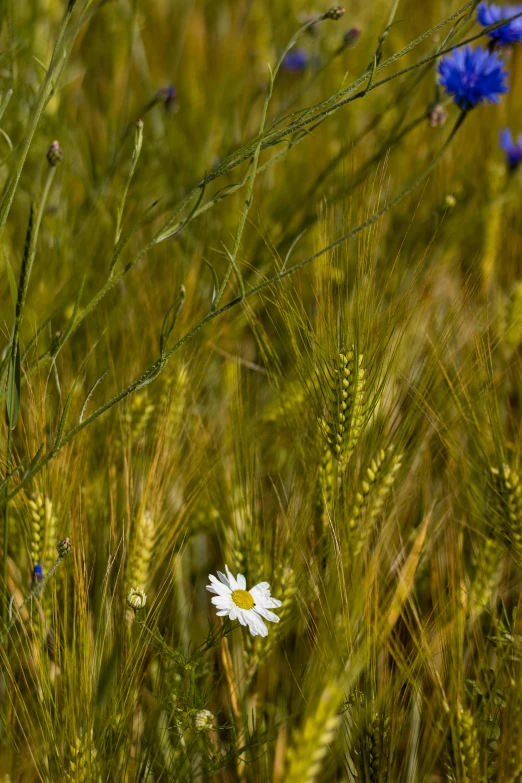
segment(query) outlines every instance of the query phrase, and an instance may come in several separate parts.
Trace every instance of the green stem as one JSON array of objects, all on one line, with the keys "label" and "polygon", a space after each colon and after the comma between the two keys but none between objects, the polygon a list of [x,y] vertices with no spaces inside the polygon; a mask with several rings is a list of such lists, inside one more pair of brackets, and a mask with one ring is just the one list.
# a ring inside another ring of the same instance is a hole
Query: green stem
[{"label": "green stem", "polygon": [[244,295],[244,288],[242,278],[237,265],[237,257],[248,213],[252,203],[255,179],[258,172],[259,159],[269,105],[273,92],[275,80],[285,57],[297,42],[299,38],[304,32],[315,24],[324,20],[326,16],[322,15],[306,22],[293,36],[280,56],[270,77],[269,83],[264,102],[258,136],[259,140],[255,148],[248,184],[246,200],[240,218],[232,252],[229,257],[229,264],[223,280],[212,306],[212,310],[217,308],[226,288],[232,270],[234,270],[239,283],[242,295]]},{"label": "green stem", "polygon": [[[255,141],[229,156],[200,182],[180,203],[152,239],[119,274],[112,276],[62,337],[58,348],[75,332],[79,325],[97,306],[105,296],[135,265],[151,248],[175,234],[187,224],[186,220],[173,225],[173,221],[181,214],[192,200],[205,185],[231,171],[250,157],[259,140]],[[439,29],[460,16],[474,5],[473,0],[422,35],[377,67],[376,73],[406,54]],[[371,85],[371,90],[421,66],[429,63],[451,49],[442,49],[407,68],[392,75],[386,79]],[[366,71],[360,78],[349,87],[299,114],[304,117],[307,112],[312,113],[319,108],[337,100],[341,96],[351,92],[363,83],[369,77]],[[297,136],[290,141],[288,148],[277,154],[257,170],[261,172],[278,161],[291,149],[307,137],[307,133],[303,130],[303,135]],[[194,211],[189,222],[220,202],[225,196],[216,195],[212,200]],[[318,120],[318,125],[328,116],[346,103],[364,96],[367,92],[363,91],[334,106]],[[290,126],[283,130],[283,136],[279,137],[266,136],[261,145],[261,150],[267,149],[280,142]],[[38,359],[38,368],[44,365],[52,358],[49,350]],[[229,188],[226,195],[231,195],[244,185],[248,178],[248,171],[245,179],[240,183]],[[496,23],[469,40],[482,37],[502,23]],[[296,114],[279,119],[278,124]],[[308,121],[317,119],[318,115]]]},{"label": "green stem", "polygon": [[[8,549],[9,527],[9,500],[8,496],[9,490],[9,483],[7,483],[5,489],[4,525],[3,528],[3,572],[4,598],[2,612],[3,621],[5,626],[7,619],[8,605],[9,601],[8,578]],[[6,475],[9,475],[11,467],[12,431],[10,427],[8,427],[6,454]]]},{"label": "green stem", "polygon": [[132,158],[131,166],[122,196],[121,202],[117,212],[117,222],[114,241],[114,248],[116,249],[121,237],[121,224],[125,205],[129,188],[133,178],[137,164],[141,151],[143,140],[143,122],[138,120],[135,127],[135,133],[134,148]]},{"label": "green stem", "polygon": [[[36,212],[32,209],[26,244],[20,277],[15,317],[11,342],[11,369],[15,366],[16,355],[19,350],[19,337],[28,287],[35,258],[38,236],[42,220],[55,172],[55,166],[49,166],[40,204]],[[9,548],[9,476],[11,465],[12,433],[16,422],[7,421],[8,430],[6,464],[6,475],[7,479],[5,493],[3,552],[3,575],[5,598],[3,605],[3,619],[5,624],[7,618],[8,594],[9,594],[7,580]]]},{"label": "green stem", "polygon": [[33,111],[14,173],[8,181],[0,203],[0,236],[5,226],[24,165],[38,124],[43,111],[54,90],[53,80],[56,72],[60,70],[62,66],[60,54],[63,41],[73,11],[74,3],[69,2],[61,23],[49,66],[43,83],[40,89],[36,105]]},{"label": "green stem", "polygon": [[[313,122],[320,116],[328,116],[342,106],[366,93],[365,91],[338,103],[339,99],[352,93],[366,82],[372,69],[365,71],[357,80],[347,87],[315,105],[280,118],[275,125],[278,125],[299,114],[299,118],[278,132],[266,135],[262,141],[261,150],[265,150],[279,143],[286,137],[302,129],[304,125]],[[250,158],[260,139],[255,139],[243,148],[231,154],[194,187],[178,206],[174,212],[164,225],[163,232],[158,241],[162,241],[178,231],[179,224],[173,225],[174,221],[206,183],[207,184],[229,172]],[[379,72],[407,54],[440,29],[456,19],[474,5],[474,0],[471,0],[451,15],[417,38],[378,66],[375,72]],[[445,50],[439,50],[433,54],[401,71],[392,74],[386,81],[392,80],[412,70],[438,58],[444,54]],[[483,29],[480,33],[469,40],[482,37],[505,21]],[[324,115],[314,113],[325,107],[331,107]],[[370,86],[372,90],[383,84],[385,79]],[[467,40],[458,45],[464,45]],[[293,141],[293,146],[299,142]]]}]

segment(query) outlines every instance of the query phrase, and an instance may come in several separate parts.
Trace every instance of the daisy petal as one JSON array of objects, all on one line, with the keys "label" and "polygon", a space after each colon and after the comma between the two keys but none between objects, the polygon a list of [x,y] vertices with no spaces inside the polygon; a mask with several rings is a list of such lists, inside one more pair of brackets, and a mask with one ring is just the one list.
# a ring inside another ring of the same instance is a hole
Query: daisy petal
[{"label": "daisy petal", "polygon": [[265,638],[268,634],[268,628],[260,617],[253,613],[249,614],[249,627],[251,631],[252,635],[259,635]]},{"label": "daisy petal", "polygon": [[277,599],[269,597],[270,598],[261,599],[260,601],[256,601],[256,607],[269,608],[278,608],[282,606],[282,602]]},{"label": "daisy petal", "polygon": [[220,609],[225,609],[229,610],[231,606],[231,602],[225,598],[218,596],[215,597],[211,599],[211,601],[214,605]]},{"label": "daisy petal", "polygon": [[229,587],[217,581],[211,585],[213,590],[216,594],[225,595],[230,595],[231,591]]},{"label": "daisy petal", "polygon": [[257,584],[252,588],[251,592],[254,590],[259,590],[263,592],[267,592],[266,591],[270,592],[270,584],[267,582],[262,582]]},{"label": "daisy petal", "polygon": [[268,583],[261,583],[250,589],[250,593],[256,602],[270,597],[270,592]]},{"label": "daisy petal", "polygon": [[238,618],[239,622],[244,626],[249,625],[249,620],[251,612],[239,609],[237,610]]},{"label": "daisy petal", "polygon": [[237,582],[233,575],[231,573],[228,567],[228,565],[225,565],[226,572],[227,574],[228,582],[232,591],[238,589]]},{"label": "daisy petal", "polygon": [[277,615],[265,608],[261,607],[256,607],[254,611],[259,615],[265,619],[272,622],[277,623],[281,620]]}]

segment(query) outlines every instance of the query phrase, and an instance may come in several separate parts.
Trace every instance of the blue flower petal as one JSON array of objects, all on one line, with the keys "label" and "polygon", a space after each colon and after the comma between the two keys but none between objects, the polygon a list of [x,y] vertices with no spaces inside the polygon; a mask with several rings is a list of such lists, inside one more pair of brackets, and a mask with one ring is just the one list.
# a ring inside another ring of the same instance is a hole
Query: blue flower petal
[{"label": "blue flower petal", "polygon": [[[485,27],[517,15],[522,13],[522,5],[508,5],[500,7],[495,4],[489,4],[485,2],[481,2],[477,9],[477,18],[479,23]],[[488,33],[488,37],[493,41],[500,45],[508,45],[522,40],[522,16],[521,16]]]},{"label": "blue flower petal", "polygon": [[512,168],[517,167],[522,161],[522,135],[521,133],[515,143],[513,139],[512,132],[506,128],[501,132],[499,144],[500,148],[505,152],[507,164]]},{"label": "blue flower petal", "polygon": [[440,61],[438,68],[439,82],[452,97],[457,106],[464,110],[468,110],[483,102],[498,103],[500,94],[507,92],[508,88],[505,82],[508,75],[504,68],[503,62],[496,53],[492,53],[483,48],[479,47],[473,50],[469,45],[455,50]]},{"label": "blue flower petal", "polygon": [[281,65],[282,69],[291,72],[299,72],[305,70],[309,63],[310,58],[307,52],[302,49],[295,49],[287,54],[284,58]]}]

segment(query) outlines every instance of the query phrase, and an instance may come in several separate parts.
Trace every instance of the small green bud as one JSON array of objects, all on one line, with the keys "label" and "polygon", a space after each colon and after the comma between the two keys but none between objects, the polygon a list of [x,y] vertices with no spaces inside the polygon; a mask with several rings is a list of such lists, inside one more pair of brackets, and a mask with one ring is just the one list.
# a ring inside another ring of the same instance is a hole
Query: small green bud
[{"label": "small green bud", "polygon": [[63,151],[58,141],[56,140],[51,143],[46,155],[48,163],[51,167],[55,167],[60,164],[63,158]]},{"label": "small green bud", "polygon": [[57,550],[59,558],[63,559],[71,553],[72,549],[72,542],[68,537],[59,541],[57,545]]},{"label": "small green bud", "polygon": [[345,12],[344,8],[340,6],[334,6],[329,9],[325,15],[325,19],[330,19],[336,21],[342,18]]},{"label": "small green bud", "polygon": [[136,588],[131,588],[131,589],[127,597],[127,605],[136,612],[142,609],[146,606],[147,598],[145,592]]}]

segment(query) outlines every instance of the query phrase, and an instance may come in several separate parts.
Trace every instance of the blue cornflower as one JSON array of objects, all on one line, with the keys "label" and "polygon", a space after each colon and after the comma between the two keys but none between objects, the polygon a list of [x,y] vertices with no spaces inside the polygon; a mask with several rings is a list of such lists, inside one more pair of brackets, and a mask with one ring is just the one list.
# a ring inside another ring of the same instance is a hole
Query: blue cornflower
[{"label": "blue cornflower", "polygon": [[281,65],[282,69],[294,73],[300,72],[306,69],[310,61],[308,53],[303,49],[298,48],[288,53],[284,58]]},{"label": "blue cornflower", "polygon": [[[477,8],[478,21],[482,26],[486,27],[503,20],[508,19],[522,12],[522,5],[508,5],[500,7],[494,4],[489,5],[485,2],[481,2]],[[488,33],[488,37],[493,41],[501,45],[507,45],[518,41],[522,41],[522,16],[521,16]]]},{"label": "blue cornflower", "polygon": [[34,567],[33,572],[33,585],[34,585],[42,581],[43,577],[43,569],[41,564],[37,563]]},{"label": "blue cornflower", "polygon": [[501,132],[500,139],[500,148],[505,152],[508,165],[512,169],[516,168],[522,161],[522,135],[521,133],[515,143],[511,130],[506,128]]},{"label": "blue cornflower", "polygon": [[498,103],[500,94],[507,92],[508,88],[504,81],[508,74],[503,68],[503,63],[496,53],[490,53],[486,49],[479,47],[473,50],[469,45],[454,51],[440,61],[438,68],[439,82],[453,98],[457,106],[464,110],[468,110],[486,101],[493,103]]}]

